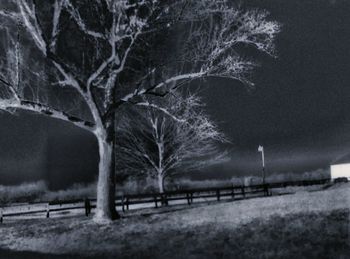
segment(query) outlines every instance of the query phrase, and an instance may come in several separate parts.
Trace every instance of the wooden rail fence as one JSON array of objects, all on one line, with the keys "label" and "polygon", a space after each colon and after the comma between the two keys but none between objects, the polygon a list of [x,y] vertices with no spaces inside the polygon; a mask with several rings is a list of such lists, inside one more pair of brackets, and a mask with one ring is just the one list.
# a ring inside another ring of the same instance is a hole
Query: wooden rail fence
[{"label": "wooden rail fence", "polygon": [[[219,201],[224,198],[229,198],[233,200],[239,200],[248,198],[270,196],[272,189],[279,188],[284,188],[288,186],[298,186],[321,185],[330,182],[330,179],[320,179],[322,180],[297,181],[274,183],[246,186],[235,186],[193,189],[180,190],[161,193],[129,194],[121,196],[117,196],[115,201],[116,207],[121,207],[122,211],[126,211],[129,210],[131,205],[149,204],[153,203],[155,208],[162,206],[167,206],[172,201],[183,201],[189,205],[191,205],[195,200],[204,199],[213,199]],[[11,217],[24,215],[45,213],[47,218],[50,218],[50,213],[55,212],[73,210],[84,209],[86,217],[90,214],[92,209],[96,207],[96,199],[89,199],[66,200],[57,200],[48,202],[30,203],[25,205],[28,207],[28,211],[23,211],[7,212],[0,208],[0,223],[2,223],[5,217]],[[40,205],[44,208],[33,210],[29,209],[33,205]],[[9,207],[13,208],[17,206],[25,206],[23,205],[14,205]]]}]

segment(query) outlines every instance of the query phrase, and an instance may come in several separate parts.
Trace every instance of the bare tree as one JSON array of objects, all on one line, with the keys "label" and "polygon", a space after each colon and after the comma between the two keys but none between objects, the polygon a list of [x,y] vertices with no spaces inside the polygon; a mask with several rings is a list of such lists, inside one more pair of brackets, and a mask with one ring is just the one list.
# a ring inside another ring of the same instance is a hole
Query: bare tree
[{"label": "bare tree", "polygon": [[[194,79],[212,77],[225,77],[251,85],[248,74],[256,65],[255,61],[246,60],[238,55],[237,45],[248,44],[270,55],[274,55],[274,39],[280,28],[279,23],[267,20],[268,12],[257,10],[244,11],[223,0],[180,0],[176,1],[142,0],[94,0],[90,1],[74,0],[53,0],[47,1],[25,0],[7,0],[1,2],[0,16],[9,21],[2,22],[3,27],[14,28],[21,23],[27,32],[20,35],[27,40],[26,46],[50,75],[45,83],[31,84],[28,88],[35,89],[36,85],[46,86],[46,90],[57,95],[58,90],[51,90],[52,82],[57,79],[55,84],[65,89],[71,89],[71,95],[66,95],[60,106],[49,100],[44,101],[40,98],[31,98],[26,94],[20,81],[13,80],[13,73],[1,73],[2,93],[0,104],[0,109],[13,112],[17,109],[24,109],[66,121],[93,133],[98,140],[100,159],[97,192],[97,205],[95,220],[109,220],[117,217],[114,201],[115,188],[114,131],[115,111],[125,103],[131,103],[135,105],[158,108],[175,119],[174,115],[162,108],[141,98],[146,95],[164,96],[172,89],[177,88]],[[88,114],[82,118],[67,112],[66,106],[70,103],[79,103]],[[3,59],[13,60],[16,55],[16,33],[8,33],[13,42],[12,57],[2,55]],[[18,62],[18,70],[22,69],[24,63],[30,66],[30,62],[23,60],[22,65]],[[38,54],[32,48],[35,47]]]},{"label": "bare tree", "polygon": [[227,142],[223,134],[218,130],[216,126],[204,112],[203,107],[203,103],[197,94],[189,94],[185,96],[177,92],[160,99],[151,102],[157,102],[160,107],[164,107],[170,113],[179,119],[174,121],[174,119],[158,109],[150,109],[146,110],[135,107],[130,111],[121,116],[117,129],[117,135],[119,136],[116,147],[117,153],[117,164],[120,169],[128,171],[133,175],[140,173],[157,179],[160,194],[164,192],[164,178],[178,174],[201,169],[228,160],[227,152],[219,149],[218,144]]}]

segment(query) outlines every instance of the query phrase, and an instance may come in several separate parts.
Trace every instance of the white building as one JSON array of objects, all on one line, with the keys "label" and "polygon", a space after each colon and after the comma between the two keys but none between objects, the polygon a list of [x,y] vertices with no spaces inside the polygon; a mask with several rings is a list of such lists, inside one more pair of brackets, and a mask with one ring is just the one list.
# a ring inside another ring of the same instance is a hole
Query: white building
[{"label": "white building", "polygon": [[332,180],[337,178],[344,177],[348,178],[350,181],[350,154],[349,154],[342,157],[331,164],[331,178]]}]

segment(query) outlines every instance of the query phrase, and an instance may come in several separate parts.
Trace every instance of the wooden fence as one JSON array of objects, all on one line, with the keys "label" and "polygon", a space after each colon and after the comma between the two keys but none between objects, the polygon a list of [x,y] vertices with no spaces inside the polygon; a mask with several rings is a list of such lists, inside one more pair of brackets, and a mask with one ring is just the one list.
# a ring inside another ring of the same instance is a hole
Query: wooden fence
[{"label": "wooden fence", "polygon": [[[161,206],[168,206],[170,202],[177,201],[183,201],[189,205],[193,203],[197,200],[213,199],[219,201],[222,199],[240,200],[255,197],[259,197],[270,196],[272,193],[272,189],[279,188],[284,188],[288,186],[298,186],[321,185],[330,182],[330,179],[322,179],[320,180],[298,181],[274,183],[246,186],[234,186],[193,189],[189,189],[173,191],[162,193],[128,194],[121,196],[117,196],[115,201],[116,207],[120,207],[124,211],[129,210],[131,205],[150,204],[154,204],[155,209]],[[2,223],[4,218],[18,216],[43,213],[48,218],[50,217],[50,213],[55,212],[73,210],[85,210],[85,215],[87,216],[91,213],[91,209],[95,208],[96,199],[79,199],[77,200],[57,200],[48,202],[32,203],[27,204],[24,206],[28,206],[28,211],[3,212],[0,208],[0,223]],[[29,210],[30,206],[41,206],[41,209]],[[12,208],[25,205],[13,205],[9,208]]]}]

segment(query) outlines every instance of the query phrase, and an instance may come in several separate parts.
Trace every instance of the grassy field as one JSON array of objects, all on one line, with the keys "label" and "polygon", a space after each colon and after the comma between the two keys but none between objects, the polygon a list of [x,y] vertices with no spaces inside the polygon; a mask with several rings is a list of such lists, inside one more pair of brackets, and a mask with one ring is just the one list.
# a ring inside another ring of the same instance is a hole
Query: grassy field
[{"label": "grassy field", "polygon": [[350,192],[350,184],[336,185],[324,191],[300,192],[296,194],[230,202],[225,202],[207,205],[185,206],[163,208],[158,210],[150,209],[125,213],[122,219],[107,225],[98,225],[88,218],[80,217],[7,221],[0,226],[0,258],[83,258],[91,256],[91,258],[350,258],[350,228],[349,224]]}]

